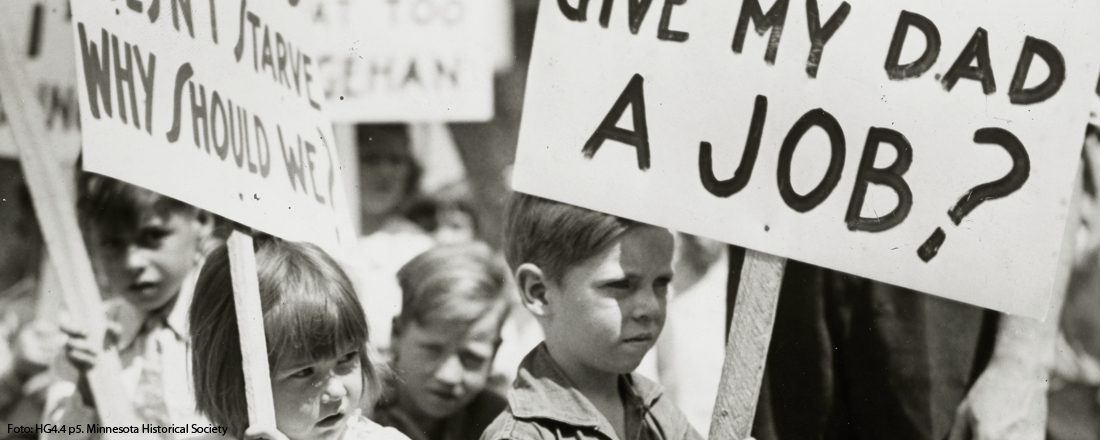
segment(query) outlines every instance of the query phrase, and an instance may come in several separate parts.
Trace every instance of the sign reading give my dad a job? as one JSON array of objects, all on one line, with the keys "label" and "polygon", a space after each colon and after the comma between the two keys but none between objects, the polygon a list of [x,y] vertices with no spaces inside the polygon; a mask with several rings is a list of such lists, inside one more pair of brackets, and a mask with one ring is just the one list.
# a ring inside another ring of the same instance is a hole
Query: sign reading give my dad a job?
[{"label": "sign reading give my dad a job?", "polygon": [[85,167],[156,191],[286,239],[311,241],[332,248],[353,237],[330,123],[324,113],[313,39],[309,1],[229,1],[129,0],[110,2],[72,2]]},{"label": "sign reading give my dad a job?", "polygon": [[1078,1],[1035,2],[978,0],[954,2],[748,0],[728,2],[685,0],[558,0],[541,2],[513,182],[517,190],[659,225],[1009,313],[1040,317],[1046,314],[1089,106],[1100,69],[1100,35],[1094,24],[1100,5]]}]

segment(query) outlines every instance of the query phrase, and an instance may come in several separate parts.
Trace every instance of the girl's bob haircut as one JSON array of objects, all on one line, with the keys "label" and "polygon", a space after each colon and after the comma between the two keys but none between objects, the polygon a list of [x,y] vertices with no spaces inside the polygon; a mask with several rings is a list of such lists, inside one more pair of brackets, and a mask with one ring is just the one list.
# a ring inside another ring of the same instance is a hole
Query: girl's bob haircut
[{"label": "girl's bob haircut", "polygon": [[[367,347],[369,336],[365,313],[348,277],[335,261],[316,245],[297,243],[271,238],[256,241],[256,261],[269,365],[273,372],[279,365],[304,359],[311,361],[334,358],[349,350],[358,349],[364,377],[364,390],[379,389],[378,376]],[[209,256],[200,273],[189,315],[195,399],[198,411],[214,423],[229,428],[227,433],[241,439],[248,422],[244,376],[227,247],[223,244]]]}]

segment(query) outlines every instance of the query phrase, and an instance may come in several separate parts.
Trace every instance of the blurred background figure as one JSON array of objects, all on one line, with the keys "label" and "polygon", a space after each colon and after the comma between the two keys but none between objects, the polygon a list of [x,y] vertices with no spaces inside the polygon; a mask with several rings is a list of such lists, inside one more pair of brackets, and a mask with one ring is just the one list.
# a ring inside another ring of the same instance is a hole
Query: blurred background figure
[{"label": "blurred background figure", "polygon": [[422,197],[411,205],[406,211],[406,217],[425,231],[440,245],[468,243],[480,238],[477,213],[472,202],[472,194],[468,183],[464,181],[459,181],[448,185],[429,195]]},{"label": "blurred background figure", "polygon": [[708,433],[720,379],[725,350],[726,288],[729,271],[728,245],[717,241],[684,233],[677,233],[673,280],[667,310],[666,325],[656,345],[658,379],[676,405],[683,411],[692,427],[701,433]]},{"label": "blurred background figure", "polygon": [[419,194],[422,168],[413,156],[408,127],[403,124],[359,124],[356,130],[359,165],[359,180],[361,235],[358,243],[356,259],[350,272],[367,314],[373,345],[384,357],[388,356],[389,340],[393,318],[401,311],[401,293],[396,276],[399,269],[412,258],[433,246],[433,240],[426,232],[403,215],[403,208]]},{"label": "blurred background figure", "polygon": [[1081,199],[1074,263],[1067,290],[1066,304],[1061,318],[1056,360],[1050,386],[1048,432],[1050,440],[1091,440],[1100,438],[1100,198],[1097,175],[1100,170],[1100,129],[1090,124],[1086,139],[1084,154],[1084,189]]}]

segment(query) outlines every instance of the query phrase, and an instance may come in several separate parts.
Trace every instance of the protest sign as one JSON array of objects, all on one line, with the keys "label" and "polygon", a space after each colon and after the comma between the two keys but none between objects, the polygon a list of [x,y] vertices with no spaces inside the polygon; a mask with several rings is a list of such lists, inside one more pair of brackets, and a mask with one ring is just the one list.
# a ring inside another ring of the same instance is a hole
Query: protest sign
[{"label": "protest sign", "polygon": [[317,27],[325,29],[325,41],[318,56],[321,82],[329,104],[329,113],[335,122],[406,122],[485,121],[493,117],[493,70],[497,52],[504,49],[492,39],[499,36],[491,20],[501,18],[499,2],[482,0],[325,0],[318,2],[312,16]]},{"label": "protest sign", "polygon": [[1040,318],[1046,314],[1092,92],[1100,70],[1100,34],[1092,22],[1100,5],[1078,2],[1035,3],[992,1],[937,3],[758,0],[714,3],[677,0],[632,2],[563,0],[541,2],[514,174],[517,190],[675,229],[1001,311]]},{"label": "protest sign", "polygon": [[330,123],[325,115],[310,15],[311,2],[227,2],[132,0],[125,2],[74,2],[72,8],[86,169],[151,189],[285,239],[314,242],[329,249],[354,239]]},{"label": "protest sign", "polygon": [[[9,2],[0,16],[0,24],[13,38],[23,70],[32,80],[26,83],[33,88],[33,95],[42,107],[49,147],[54,149],[51,153],[59,162],[72,164],[80,152],[80,137],[74,61],[72,47],[72,30],[68,2],[63,0]],[[0,157],[17,158],[17,152],[8,116],[4,111],[0,110]]]}]

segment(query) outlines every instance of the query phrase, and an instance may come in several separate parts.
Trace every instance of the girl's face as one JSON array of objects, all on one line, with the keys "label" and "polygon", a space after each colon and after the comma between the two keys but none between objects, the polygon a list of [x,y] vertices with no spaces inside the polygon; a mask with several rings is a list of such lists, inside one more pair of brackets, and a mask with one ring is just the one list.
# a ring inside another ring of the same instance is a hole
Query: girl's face
[{"label": "girl's face", "polygon": [[314,361],[306,359],[293,359],[280,362],[272,376],[272,390],[276,415],[276,428],[291,440],[321,439],[336,440],[343,438],[349,418],[355,416],[363,393],[364,383],[359,347],[352,347],[343,351],[339,357]]}]

